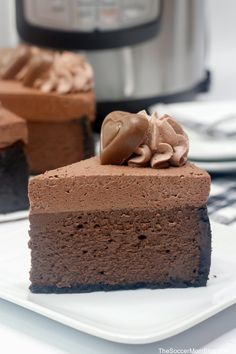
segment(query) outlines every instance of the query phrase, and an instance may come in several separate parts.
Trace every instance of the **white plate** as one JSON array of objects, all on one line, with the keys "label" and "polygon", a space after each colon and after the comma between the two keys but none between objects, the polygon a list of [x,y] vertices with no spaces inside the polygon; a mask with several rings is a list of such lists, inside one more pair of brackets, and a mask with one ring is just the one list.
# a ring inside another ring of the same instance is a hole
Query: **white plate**
[{"label": "white plate", "polygon": [[4,214],[0,214],[0,223],[12,221],[16,221],[24,219],[27,219],[29,215],[29,211],[27,210],[22,210],[24,211],[20,211]]},{"label": "white plate", "polygon": [[[218,101],[216,102],[187,102],[171,104],[158,104],[150,107],[150,112],[157,111],[161,115],[167,112],[181,122],[181,120],[192,121],[202,123],[212,123],[221,117],[232,113],[236,113],[236,101]],[[190,145],[189,158],[194,160],[211,161],[217,162],[221,160],[230,160],[236,163],[236,141],[235,137],[230,139],[229,138],[223,139],[212,138],[201,134],[196,131],[185,128],[189,137]]]},{"label": "white plate", "polygon": [[231,161],[227,162],[228,161],[222,162],[214,162],[198,161],[192,160],[190,161],[201,168],[206,170],[211,173],[215,173],[232,172],[236,172],[236,160],[235,162]]},{"label": "white plate", "polygon": [[212,223],[213,235],[213,248],[212,267],[208,286],[203,288],[148,290],[101,292],[87,294],[43,295],[31,294],[28,289],[29,284],[28,275],[30,264],[30,258],[27,246],[28,238],[27,233],[28,221],[19,221],[14,223],[0,224],[0,297],[69,326],[92,335],[116,342],[137,344],[153,342],[167,338],[183,331],[208,318],[236,302],[236,261],[235,257],[236,251],[236,240],[235,229]]},{"label": "white plate", "polygon": [[214,138],[203,136],[189,129],[185,129],[188,135],[190,143],[189,158],[195,160],[200,160],[204,162],[214,162],[219,164],[222,163],[227,163],[236,164],[236,139],[229,139],[221,140]]}]

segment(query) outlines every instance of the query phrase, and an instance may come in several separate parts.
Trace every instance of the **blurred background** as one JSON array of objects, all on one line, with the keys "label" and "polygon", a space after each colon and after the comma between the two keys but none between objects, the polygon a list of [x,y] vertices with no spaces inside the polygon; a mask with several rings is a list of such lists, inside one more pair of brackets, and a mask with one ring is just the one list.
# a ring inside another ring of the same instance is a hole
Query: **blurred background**
[{"label": "blurred background", "polygon": [[184,125],[191,141],[189,158],[194,162],[211,173],[213,180],[211,198],[209,202],[209,211],[218,221],[229,224],[236,224],[236,199],[235,182],[236,160],[236,103],[235,99],[236,85],[236,77],[235,21],[234,16],[236,8],[235,1],[231,0],[153,0],[144,1],[136,0],[113,1],[109,0],[94,1],[90,0],[17,0],[0,0],[0,47],[16,46],[19,42],[23,41],[40,46],[63,50],[68,49],[85,54],[92,66],[94,73],[97,110],[94,131],[98,134],[103,119],[111,110],[124,110],[136,112],[142,109],[152,111],[156,110],[160,113],[170,113]]},{"label": "blurred background", "polygon": [[[198,28],[198,32],[202,30],[202,26],[205,26],[207,39],[206,58],[205,67],[210,69],[212,73],[212,82],[211,89],[206,99],[224,99],[234,99],[234,94],[236,87],[236,79],[235,81],[236,69],[234,64],[236,57],[236,50],[234,50],[235,30],[234,16],[236,5],[234,0],[227,0],[223,2],[220,0],[213,0],[201,1],[194,1],[196,2],[205,3],[200,5],[205,7],[206,19],[206,24],[204,25],[201,21],[197,24]],[[0,47],[11,46],[15,46],[19,40],[17,35],[14,5],[14,0],[1,0],[0,21]],[[192,0],[188,1],[180,0],[175,3],[182,4],[188,2],[193,2]],[[183,23],[183,32],[186,32],[186,28]]]},{"label": "blurred background", "polygon": [[[157,110],[159,114],[169,113],[179,120],[184,126],[190,138],[190,160],[208,171],[212,178],[212,185],[208,208],[211,219],[231,227],[236,227],[236,73],[235,18],[236,4],[235,0],[70,0],[0,0],[0,48],[15,47],[22,42],[63,50],[71,50],[85,54],[94,69],[97,112],[93,128],[95,140],[98,140],[101,123],[108,112],[119,109],[136,112],[144,108],[151,112]],[[227,317],[212,318],[212,322],[218,329],[213,329],[213,338],[218,337],[228,330],[235,328],[235,312],[230,307]],[[226,342],[231,347],[227,353],[235,353],[235,330],[230,337],[209,346],[225,354]],[[196,346],[206,344],[211,339],[201,339],[211,334],[206,324],[193,332]],[[16,309],[7,309],[9,305],[3,304],[1,308],[6,308],[6,320],[12,324]],[[31,331],[44,338],[34,319]],[[97,352],[97,341],[88,337],[85,342],[94,343],[90,353]],[[60,342],[60,331],[64,337],[66,329],[63,327],[52,341]],[[77,332],[73,334],[74,348],[78,345]],[[151,346],[150,353],[157,353],[157,347]],[[20,318],[25,316],[18,311],[19,328],[21,325]],[[185,343],[189,332],[185,332]],[[40,327],[47,328],[46,322]],[[126,352],[131,352],[129,347]]]}]

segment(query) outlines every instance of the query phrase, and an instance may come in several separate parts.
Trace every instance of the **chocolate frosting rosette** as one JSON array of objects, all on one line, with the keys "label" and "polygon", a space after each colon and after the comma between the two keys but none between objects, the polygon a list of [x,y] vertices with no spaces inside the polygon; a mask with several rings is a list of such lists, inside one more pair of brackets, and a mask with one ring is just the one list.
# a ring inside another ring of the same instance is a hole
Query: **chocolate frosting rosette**
[{"label": "chocolate frosting rosette", "polygon": [[0,63],[0,79],[7,80],[16,80],[21,82],[26,87],[36,88],[45,93],[54,92],[61,94],[66,94],[78,92],[87,92],[93,88],[93,72],[91,67],[86,61],[84,57],[75,53],[66,51],[62,52],[42,49],[37,47],[25,45],[21,45],[18,47],[1,50]]}]

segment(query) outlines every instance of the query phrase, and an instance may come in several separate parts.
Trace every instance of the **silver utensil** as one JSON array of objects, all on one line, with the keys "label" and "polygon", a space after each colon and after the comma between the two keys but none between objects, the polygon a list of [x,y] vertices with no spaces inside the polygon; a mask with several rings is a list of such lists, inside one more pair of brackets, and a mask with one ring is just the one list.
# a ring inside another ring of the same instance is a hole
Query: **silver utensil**
[{"label": "silver utensil", "polygon": [[208,124],[205,124],[197,122],[187,120],[183,119],[179,119],[179,120],[185,127],[195,131],[208,137],[221,138],[231,138],[235,136],[236,136],[236,123],[235,126],[232,130],[228,131],[221,128],[222,124],[227,124],[230,122],[234,121],[236,122],[236,113],[232,113],[220,118],[212,123]]}]

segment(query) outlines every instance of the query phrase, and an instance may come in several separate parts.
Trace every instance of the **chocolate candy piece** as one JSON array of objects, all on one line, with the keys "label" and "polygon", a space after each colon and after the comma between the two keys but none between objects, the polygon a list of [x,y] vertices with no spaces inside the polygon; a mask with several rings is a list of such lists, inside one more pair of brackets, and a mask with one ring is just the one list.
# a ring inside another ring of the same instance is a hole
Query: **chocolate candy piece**
[{"label": "chocolate candy piece", "polygon": [[101,164],[104,165],[111,164],[116,165],[120,165],[124,162],[133,154],[136,149],[142,142],[144,140],[148,130],[149,125],[148,120],[144,115],[138,114],[133,114],[126,112],[118,111],[114,111],[107,116],[104,121],[102,125],[101,134]]}]

